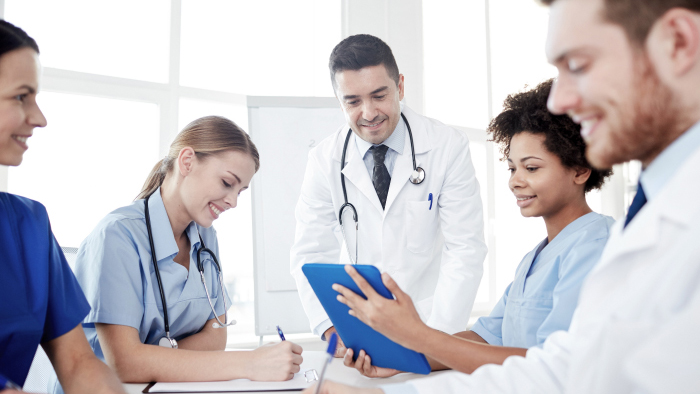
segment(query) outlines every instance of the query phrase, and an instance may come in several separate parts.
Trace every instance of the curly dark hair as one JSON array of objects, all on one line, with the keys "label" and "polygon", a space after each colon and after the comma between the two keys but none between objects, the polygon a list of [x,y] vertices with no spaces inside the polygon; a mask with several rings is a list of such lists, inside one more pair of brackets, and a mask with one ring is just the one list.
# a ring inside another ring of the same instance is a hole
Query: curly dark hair
[{"label": "curly dark hair", "polygon": [[533,89],[509,95],[504,102],[504,110],[491,121],[486,132],[492,135],[492,140],[498,144],[503,155],[502,160],[506,160],[509,154],[511,140],[517,133],[526,132],[544,135],[545,139],[544,145],[547,150],[559,157],[563,165],[569,168],[591,168],[591,174],[585,185],[584,193],[601,188],[606,178],[612,174],[612,170],[599,170],[592,167],[585,156],[586,145],[580,134],[580,126],[574,122],[567,115],[554,115],[548,111],[547,106],[548,97],[553,83],[553,78],[539,84]]}]

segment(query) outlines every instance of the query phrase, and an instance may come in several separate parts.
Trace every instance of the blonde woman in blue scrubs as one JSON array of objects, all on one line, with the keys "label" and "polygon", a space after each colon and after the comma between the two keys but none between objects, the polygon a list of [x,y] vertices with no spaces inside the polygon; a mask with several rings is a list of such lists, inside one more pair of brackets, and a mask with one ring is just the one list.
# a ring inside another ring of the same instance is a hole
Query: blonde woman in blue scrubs
[{"label": "blonde woman in blue scrubs", "polygon": [[[231,306],[229,296],[221,290],[213,257],[218,255],[218,242],[212,223],[228,210],[236,206],[238,195],[247,189],[260,164],[256,147],[245,132],[227,118],[210,116],[193,121],[178,134],[165,158],[155,165],[136,201],[107,215],[80,246],[74,270],[92,308],[83,322],[83,328],[96,355],[110,365],[124,382],[216,381],[243,378],[266,381],[290,380],[300,369],[302,348],[288,341],[261,347],[253,351],[224,352],[227,336],[225,327],[217,327],[226,320],[224,305]],[[169,334],[165,329],[160,287],[152,259],[154,249],[167,307]],[[211,298],[211,307],[198,270],[198,257],[203,262],[205,283]],[[146,204],[147,202],[153,242],[151,246],[147,227]],[[168,337],[177,342],[177,348],[173,348]],[[54,384],[53,392],[61,392],[60,387]],[[199,253],[206,246],[210,251]]]},{"label": "blonde woman in blue scrubs", "polygon": [[[555,116],[549,113],[546,105],[553,80],[549,80],[528,91],[512,95],[505,100],[503,112],[493,119],[487,131],[500,146],[511,173],[509,186],[524,217],[543,217],[548,236],[525,256],[516,271],[516,276],[488,317],[481,317],[471,330],[451,335],[429,328],[420,320],[410,299],[387,274],[383,273],[383,281],[397,298],[392,300],[372,296],[365,300],[346,288],[334,284],[340,293],[339,300],[352,308],[351,313],[391,339],[407,347],[426,354],[433,370],[452,368],[469,374],[483,364],[501,364],[510,355],[524,356],[528,348],[542,345],[548,335],[557,330],[568,330],[582,283],[599,258],[608,238],[613,219],[593,212],[586,202],[585,193],[600,188],[611,171],[597,171],[585,159],[585,145],[580,133],[580,127],[567,116]],[[353,363],[351,348],[345,356],[345,364],[354,367],[367,376],[376,377],[392,376],[400,371],[371,366],[371,358],[362,351]],[[365,293],[376,294],[351,267],[346,268]],[[388,386],[384,392],[394,392]]]}]

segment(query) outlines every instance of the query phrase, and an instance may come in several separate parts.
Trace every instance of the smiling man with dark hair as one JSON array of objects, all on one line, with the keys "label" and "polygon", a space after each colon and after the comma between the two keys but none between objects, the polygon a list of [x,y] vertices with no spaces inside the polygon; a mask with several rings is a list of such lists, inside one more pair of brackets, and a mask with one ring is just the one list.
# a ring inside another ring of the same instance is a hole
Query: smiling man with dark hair
[{"label": "smiling man with dark hair", "polygon": [[[371,35],[359,34],[345,38],[332,51],[329,62],[331,81],[346,122],[310,152],[296,212],[297,221],[295,243],[291,250],[291,273],[295,278],[302,303],[314,333],[326,339],[335,329],[300,269],[306,263],[347,263],[372,264],[393,277],[413,298],[420,316],[430,327],[452,334],[466,328],[482,275],[486,248],[483,231],[482,203],[467,137],[463,132],[421,115],[403,104],[405,82],[390,48],[383,40]],[[336,356],[343,356],[346,351],[341,341]]]},{"label": "smiling man with dark hair", "polygon": [[[559,331],[549,336],[542,348],[531,348],[525,357],[509,357],[502,366],[488,365],[478,369],[471,375],[451,372],[397,386],[386,386],[385,392],[425,393],[697,393],[700,388],[700,378],[697,355],[700,351],[700,206],[696,201],[700,191],[697,172],[700,164],[700,0],[550,0],[550,19],[546,49],[548,60],[558,68],[559,76],[549,96],[548,108],[555,114],[566,114],[581,125],[581,133],[587,144],[586,156],[593,167],[604,168],[631,160],[640,160],[643,167],[637,193],[626,217],[616,223],[600,261],[582,287],[577,308],[569,332]],[[345,393],[366,391],[330,383],[324,387],[324,393]],[[382,392],[378,388],[365,392]]]}]

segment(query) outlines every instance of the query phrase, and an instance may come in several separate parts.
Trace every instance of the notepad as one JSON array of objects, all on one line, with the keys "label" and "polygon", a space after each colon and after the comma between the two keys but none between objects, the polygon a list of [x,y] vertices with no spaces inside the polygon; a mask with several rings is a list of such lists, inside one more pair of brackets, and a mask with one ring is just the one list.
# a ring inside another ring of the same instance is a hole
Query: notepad
[{"label": "notepad", "polygon": [[[348,314],[349,307],[337,300],[338,293],[331,286],[336,283],[344,286],[364,297],[362,292],[345,270],[344,265],[332,264],[305,264],[302,269],[315,293],[346,347],[353,349],[355,360],[362,349],[372,358],[372,364],[379,367],[392,368],[402,371],[423,374],[430,374],[431,368],[426,357],[422,354],[399,345],[373,329],[355,317]],[[381,274],[376,267],[368,265],[355,265],[354,267],[369,283],[379,294],[389,299],[393,299],[391,292],[386,288],[381,279]]]},{"label": "notepad", "polygon": [[304,375],[306,371],[314,369],[320,372],[323,364],[326,360],[326,352],[305,352],[301,355],[304,359],[302,363],[300,372],[296,374],[293,379],[281,382],[265,382],[253,381],[246,379],[239,379],[227,381],[205,382],[158,382],[142,391],[145,393],[181,393],[186,392],[190,393],[209,392],[255,392],[278,391],[300,391],[310,386],[314,382],[308,382]]}]

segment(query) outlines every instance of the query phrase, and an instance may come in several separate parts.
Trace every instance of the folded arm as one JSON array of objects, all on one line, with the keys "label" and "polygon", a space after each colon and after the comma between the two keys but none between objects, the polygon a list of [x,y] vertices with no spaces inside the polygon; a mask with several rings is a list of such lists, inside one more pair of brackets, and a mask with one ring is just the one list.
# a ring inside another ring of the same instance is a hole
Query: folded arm
[{"label": "folded arm", "polygon": [[[213,325],[216,321],[216,319],[210,319],[205,324],[201,331],[188,337],[178,341],[178,349],[213,351],[220,350],[224,350],[226,346],[227,336],[227,331],[225,327],[221,328],[214,328]],[[225,320],[224,314],[218,317],[221,321]]]},{"label": "folded arm", "polygon": [[80,324],[67,333],[41,344],[52,364],[59,380],[66,393],[124,393],[123,387],[115,374],[101,361],[95,356],[86,339]]}]

